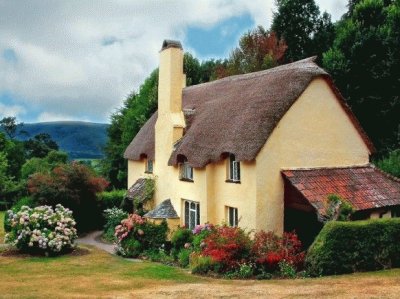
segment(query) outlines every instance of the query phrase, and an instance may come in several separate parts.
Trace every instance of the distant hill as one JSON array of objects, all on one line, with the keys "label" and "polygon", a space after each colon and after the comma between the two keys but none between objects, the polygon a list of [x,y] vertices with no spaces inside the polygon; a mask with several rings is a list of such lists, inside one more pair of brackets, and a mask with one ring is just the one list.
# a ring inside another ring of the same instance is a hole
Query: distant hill
[{"label": "distant hill", "polygon": [[60,150],[67,152],[70,159],[91,159],[102,158],[104,155],[102,151],[107,139],[107,135],[106,131],[109,125],[107,124],[85,122],[73,121],[60,121],[56,122],[30,123],[25,123],[21,130],[27,131],[28,135],[20,134],[16,138],[20,140],[26,140],[40,133],[46,133],[50,135],[54,141],[56,141],[60,148]]}]

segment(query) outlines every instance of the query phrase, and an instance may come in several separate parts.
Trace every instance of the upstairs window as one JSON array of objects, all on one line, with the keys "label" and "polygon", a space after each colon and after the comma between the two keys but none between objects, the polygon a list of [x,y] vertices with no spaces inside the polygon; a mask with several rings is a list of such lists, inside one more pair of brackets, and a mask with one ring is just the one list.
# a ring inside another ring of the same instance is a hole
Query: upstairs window
[{"label": "upstairs window", "polygon": [[193,182],[193,169],[189,164],[187,160],[188,159],[184,159],[182,163],[178,164],[180,165],[180,180]]},{"label": "upstairs window", "polygon": [[197,202],[185,200],[184,205],[185,211],[184,216],[185,214],[184,220],[185,218],[185,227],[190,229],[194,229],[196,225],[200,225],[200,204]]},{"label": "upstairs window", "polygon": [[146,162],[146,167],[145,172],[148,173],[153,173],[153,160],[149,159],[147,159]]},{"label": "upstairs window", "polygon": [[229,182],[233,182],[237,183],[240,182],[240,162],[236,160],[235,156],[232,154],[230,154],[229,157],[228,177],[227,181]]},{"label": "upstairs window", "polygon": [[229,226],[233,227],[237,227],[238,225],[238,209],[236,208],[231,207],[227,207],[228,221]]}]

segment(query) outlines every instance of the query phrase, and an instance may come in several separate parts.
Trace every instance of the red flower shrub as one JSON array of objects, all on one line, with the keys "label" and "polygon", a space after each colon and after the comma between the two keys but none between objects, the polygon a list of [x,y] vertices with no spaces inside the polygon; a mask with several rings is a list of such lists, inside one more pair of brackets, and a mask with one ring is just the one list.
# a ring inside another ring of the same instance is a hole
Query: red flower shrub
[{"label": "red flower shrub", "polygon": [[216,265],[216,271],[221,272],[237,268],[241,261],[246,260],[249,256],[251,244],[251,241],[248,234],[238,227],[216,226],[214,230],[204,239],[204,246],[201,253],[204,256],[209,256]]},{"label": "red flower shrub", "polygon": [[302,250],[301,252],[302,247],[301,242],[295,233],[285,233],[280,237],[271,232],[259,231],[255,235],[251,251],[257,265],[263,268],[267,271],[276,271],[280,262],[284,261],[295,267],[298,270],[303,266],[305,254]]}]

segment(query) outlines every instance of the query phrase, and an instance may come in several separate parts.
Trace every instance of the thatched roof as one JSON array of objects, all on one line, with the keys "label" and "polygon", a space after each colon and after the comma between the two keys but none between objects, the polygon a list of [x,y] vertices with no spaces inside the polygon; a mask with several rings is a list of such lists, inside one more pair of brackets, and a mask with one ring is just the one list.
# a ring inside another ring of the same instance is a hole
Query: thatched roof
[{"label": "thatched roof", "polygon": [[[369,147],[373,152],[373,146],[337,90],[334,86],[328,74],[314,62],[314,57],[263,71],[247,74],[228,77],[208,83],[192,86],[183,89],[183,108],[186,121],[185,133],[181,140],[177,143],[169,161],[169,165],[177,164],[179,156],[185,156],[192,167],[203,167],[208,163],[220,160],[222,155],[226,153],[233,153],[238,161],[254,159],[265,143],[277,124],[313,79],[320,76],[326,79],[332,87],[352,121]],[[154,158],[154,127],[156,115],[153,115],[134,139],[127,149],[124,158],[138,160],[143,154]]]},{"label": "thatched roof", "polygon": [[155,154],[155,126],[157,119],[158,114],[156,111],[139,131],[125,151],[124,158],[132,160],[136,160],[136,161],[141,159],[145,156],[149,159],[154,160]]}]

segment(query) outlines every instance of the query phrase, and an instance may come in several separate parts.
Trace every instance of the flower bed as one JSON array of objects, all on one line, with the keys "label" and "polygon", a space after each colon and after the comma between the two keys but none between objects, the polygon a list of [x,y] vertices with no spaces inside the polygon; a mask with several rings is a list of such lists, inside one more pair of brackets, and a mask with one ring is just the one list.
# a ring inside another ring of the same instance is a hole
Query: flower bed
[{"label": "flower bed", "polygon": [[160,225],[147,220],[139,215],[135,214],[130,214],[127,219],[122,220],[120,225],[115,228],[115,235],[117,239],[116,246],[117,244],[116,250],[117,254],[127,257],[140,257],[144,252],[158,250],[165,244],[168,230],[168,225],[164,220]]},{"label": "flower bed", "polygon": [[74,248],[74,242],[77,236],[75,227],[76,223],[72,216],[72,211],[58,204],[55,209],[49,206],[41,206],[33,208],[26,206],[22,206],[18,212],[8,211],[7,223],[11,230],[6,234],[5,239],[6,243],[16,247],[20,250],[28,253],[37,254],[54,255],[64,253]]},{"label": "flower bed", "polygon": [[175,264],[184,267],[190,266],[192,273],[224,276],[230,278],[255,278],[264,279],[274,277],[296,277],[302,269],[305,254],[301,250],[301,243],[294,233],[284,233],[281,237],[269,232],[260,231],[252,237],[241,228],[218,225],[205,224],[197,226],[192,230],[182,227],[178,228],[171,237],[171,248],[170,255],[166,254],[156,256],[155,260],[171,263],[172,259]]}]

